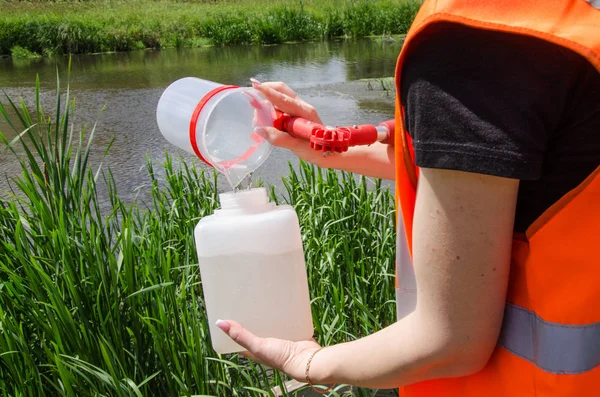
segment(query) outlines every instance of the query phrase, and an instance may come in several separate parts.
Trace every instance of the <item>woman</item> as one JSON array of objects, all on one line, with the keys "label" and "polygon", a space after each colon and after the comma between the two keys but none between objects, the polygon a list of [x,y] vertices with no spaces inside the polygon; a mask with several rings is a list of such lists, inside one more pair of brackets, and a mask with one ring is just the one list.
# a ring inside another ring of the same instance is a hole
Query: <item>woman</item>
[{"label": "woman", "polygon": [[[398,322],[362,339],[321,349],[315,341],[293,342],[254,336],[234,321],[220,320],[217,325],[248,351],[248,357],[312,384],[346,383],[362,387],[381,388],[403,387],[402,396],[530,396],[592,395],[600,383],[600,309],[595,308],[600,295],[599,259],[600,215],[600,15],[597,2],[580,0],[509,0],[500,3],[469,0],[437,0],[424,3],[412,27],[399,59],[396,77],[398,102],[396,111],[397,135],[395,145],[374,145],[323,158],[306,144],[270,127],[260,131],[272,144],[292,150],[298,157],[322,167],[334,168],[397,181],[399,216],[399,275],[398,303],[409,310],[400,310]],[[321,122],[316,111],[282,83],[253,82],[254,86],[285,113]]]}]

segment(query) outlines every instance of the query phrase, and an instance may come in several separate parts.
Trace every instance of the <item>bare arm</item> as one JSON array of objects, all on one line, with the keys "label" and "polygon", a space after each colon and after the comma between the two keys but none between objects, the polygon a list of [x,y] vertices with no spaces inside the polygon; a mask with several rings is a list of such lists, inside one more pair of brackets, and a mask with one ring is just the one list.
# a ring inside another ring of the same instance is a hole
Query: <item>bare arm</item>
[{"label": "bare arm", "polygon": [[320,167],[325,168],[330,168],[347,171],[371,177],[380,178],[391,180],[395,180],[395,164],[394,149],[393,145],[383,144],[378,142],[368,146],[363,146],[351,147],[346,153],[339,155],[333,155],[325,157],[321,156],[313,162]]},{"label": "bare arm", "polygon": [[519,181],[508,179],[456,171],[421,169],[414,220],[413,253],[418,292],[418,302],[416,311],[404,319],[368,337],[349,343],[330,347],[319,353],[314,360],[314,373],[323,376],[319,381],[348,383],[361,386],[388,388],[441,377],[462,376],[480,370],[488,360],[495,346],[501,325],[508,279],[514,214]]},{"label": "bare arm", "polygon": [[[276,146],[291,150],[297,157],[323,168],[330,168],[352,172],[363,175],[391,180],[395,179],[394,146],[378,143],[368,146],[352,147],[345,153],[332,155],[324,157],[318,152],[311,149],[308,142],[303,140],[294,138],[286,133],[273,128],[262,128],[262,132],[256,131]],[[302,117],[315,122],[322,123],[320,118],[315,108],[298,97],[295,92],[283,83],[259,83],[255,81],[253,87],[262,92],[271,103],[284,112],[294,116]]]},{"label": "bare arm", "polygon": [[[421,169],[415,213],[413,233],[413,253],[418,292],[417,309],[411,315],[376,333],[355,341],[328,347],[317,354],[311,364],[310,375],[314,383],[345,383],[365,387],[390,388],[436,378],[462,376],[478,371],[486,364],[495,346],[501,325],[508,279],[514,216],[518,186],[517,180],[456,171]],[[307,358],[317,347],[307,342],[296,343],[269,338],[257,338],[235,322],[227,322],[223,328],[231,337],[250,351],[252,358],[284,371],[297,379],[303,379]]]}]

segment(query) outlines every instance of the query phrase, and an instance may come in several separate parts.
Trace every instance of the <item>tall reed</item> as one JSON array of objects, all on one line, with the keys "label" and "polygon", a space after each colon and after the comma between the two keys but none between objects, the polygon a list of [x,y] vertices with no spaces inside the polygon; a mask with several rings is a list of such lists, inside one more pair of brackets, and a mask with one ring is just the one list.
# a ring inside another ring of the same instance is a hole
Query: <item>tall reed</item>
[{"label": "tall reed", "polygon": [[[147,207],[121,201],[110,169],[90,164],[96,126],[76,132],[70,122],[74,109],[68,86],[62,94],[58,83],[54,114],[45,113],[39,103],[39,79],[36,85],[35,109],[31,110],[23,102],[6,97],[0,112],[19,135],[10,142],[0,133],[5,147],[21,157],[22,173],[12,180],[13,196],[0,199],[0,396],[181,396],[185,395],[248,396],[272,395],[271,387],[283,385],[287,378],[235,355],[219,357],[211,348],[193,237],[194,225],[218,206],[216,174],[198,170],[194,164],[176,163],[169,155],[160,173],[147,161],[148,183],[151,188],[151,201]],[[394,207],[392,194],[377,181],[374,188],[367,188],[367,181],[345,173],[323,172],[303,163],[298,171],[291,168],[282,193],[270,188],[272,200],[291,203],[298,211],[304,240],[316,335],[322,344],[351,340],[373,332],[394,321],[393,296]],[[102,210],[99,184],[108,186],[109,211]],[[354,390],[354,395],[371,396],[372,390]]]}]

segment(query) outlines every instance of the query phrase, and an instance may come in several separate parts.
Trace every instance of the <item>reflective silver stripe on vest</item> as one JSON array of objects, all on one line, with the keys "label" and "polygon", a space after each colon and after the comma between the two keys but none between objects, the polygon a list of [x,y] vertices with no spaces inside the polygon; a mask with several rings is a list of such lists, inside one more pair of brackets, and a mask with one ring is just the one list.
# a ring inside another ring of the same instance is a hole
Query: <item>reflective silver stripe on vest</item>
[{"label": "reflective silver stripe on vest", "polygon": [[598,9],[600,9],[600,0],[584,0],[594,7]]},{"label": "reflective silver stripe on vest", "polygon": [[595,323],[583,325],[568,325],[545,321],[536,314],[521,307],[506,303],[503,324],[498,344],[512,353],[532,363],[546,372],[557,374],[580,374],[591,370],[600,365],[600,323]]}]

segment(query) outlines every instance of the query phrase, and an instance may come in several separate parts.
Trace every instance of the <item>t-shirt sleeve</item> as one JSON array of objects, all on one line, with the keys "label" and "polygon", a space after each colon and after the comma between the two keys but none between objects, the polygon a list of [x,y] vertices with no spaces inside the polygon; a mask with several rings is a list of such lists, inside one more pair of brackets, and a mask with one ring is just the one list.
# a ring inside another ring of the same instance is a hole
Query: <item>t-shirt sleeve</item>
[{"label": "t-shirt sleeve", "polygon": [[549,135],[559,122],[562,103],[555,103],[556,98],[562,98],[565,84],[550,80],[553,75],[548,69],[548,54],[536,53],[536,42],[530,38],[506,33],[478,30],[448,23],[437,26],[435,30],[423,38],[408,55],[403,66],[401,85],[406,127],[413,140],[417,167],[451,169],[525,180],[540,179]]}]

